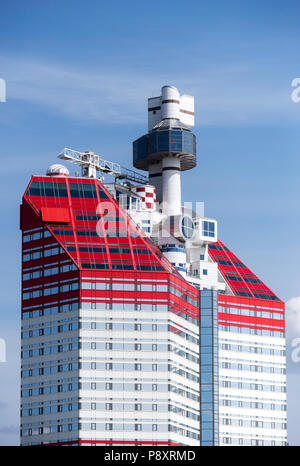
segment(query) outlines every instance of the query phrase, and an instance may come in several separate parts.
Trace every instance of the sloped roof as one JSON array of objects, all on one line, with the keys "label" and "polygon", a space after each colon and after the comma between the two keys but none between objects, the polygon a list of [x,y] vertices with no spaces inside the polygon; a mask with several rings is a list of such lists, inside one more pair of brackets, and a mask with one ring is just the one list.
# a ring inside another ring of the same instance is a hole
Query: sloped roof
[{"label": "sloped roof", "polygon": [[231,250],[222,243],[219,239],[218,242],[211,244],[208,249],[211,259],[218,264],[218,268],[223,277],[235,296],[246,297],[276,301],[281,301],[270,288],[265,285],[263,281],[258,278]]},{"label": "sloped roof", "polygon": [[125,270],[164,272],[170,272],[182,280],[174,266],[167,260],[156,246],[132,220],[129,216],[111,196],[99,180],[79,178],[69,178],[33,176],[24,196],[25,199],[80,269]]}]

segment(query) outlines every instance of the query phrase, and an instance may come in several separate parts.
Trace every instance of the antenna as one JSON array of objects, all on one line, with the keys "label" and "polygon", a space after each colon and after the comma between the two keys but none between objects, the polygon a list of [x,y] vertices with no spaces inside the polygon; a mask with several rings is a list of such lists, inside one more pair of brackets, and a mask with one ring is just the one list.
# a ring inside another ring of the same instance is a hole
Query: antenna
[{"label": "antenna", "polygon": [[121,166],[120,164],[100,158],[99,155],[89,151],[81,152],[68,148],[64,148],[57,157],[59,158],[81,166],[83,177],[93,178],[97,178],[97,172],[100,172],[111,175],[117,180],[127,180],[139,184],[148,184],[149,182],[148,177],[140,174],[139,173]]}]

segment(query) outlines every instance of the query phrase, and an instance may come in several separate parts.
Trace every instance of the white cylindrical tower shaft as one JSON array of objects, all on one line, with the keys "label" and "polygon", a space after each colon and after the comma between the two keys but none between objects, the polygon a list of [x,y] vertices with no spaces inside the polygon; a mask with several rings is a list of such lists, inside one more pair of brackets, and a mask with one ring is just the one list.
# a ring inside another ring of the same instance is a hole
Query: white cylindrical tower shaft
[{"label": "white cylindrical tower shaft", "polygon": [[174,215],[181,215],[181,181],[180,162],[180,158],[172,156],[164,156],[162,163],[162,184],[163,194],[162,198],[163,202],[163,213],[169,216]]},{"label": "white cylindrical tower shaft", "polygon": [[161,109],[161,118],[164,119],[169,118],[180,119],[180,96],[179,92],[175,87],[171,86],[162,86]]}]

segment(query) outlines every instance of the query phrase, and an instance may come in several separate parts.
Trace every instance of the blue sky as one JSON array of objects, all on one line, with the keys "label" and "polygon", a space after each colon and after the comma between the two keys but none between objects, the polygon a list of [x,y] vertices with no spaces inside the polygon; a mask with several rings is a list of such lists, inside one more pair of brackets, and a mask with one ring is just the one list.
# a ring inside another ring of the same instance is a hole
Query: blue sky
[{"label": "blue sky", "polygon": [[[0,444],[18,443],[19,363],[20,258],[19,207],[21,197],[32,173],[43,173],[63,147],[94,151],[104,157],[131,167],[131,142],[147,130],[146,98],[158,94],[162,85],[173,84],[182,92],[195,95],[198,167],[182,176],[184,201],[205,201],[206,214],[219,220],[219,237],[261,278],[286,301],[300,297],[299,267],[300,189],[299,177],[300,169],[300,105],[291,101],[291,80],[300,76],[299,57],[299,1],[227,1],[151,2],[52,1],[12,0],[1,4],[0,27],[0,77],[7,81],[7,102],[0,104],[1,203],[2,225],[0,232],[1,258],[1,315],[0,336],[7,342],[7,363],[0,363]],[[290,340],[300,334],[296,331],[300,313],[300,298],[289,302],[288,356],[289,438],[291,444],[300,444],[299,424],[300,408],[298,397],[300,386],[300,365],[290,360]]]}]

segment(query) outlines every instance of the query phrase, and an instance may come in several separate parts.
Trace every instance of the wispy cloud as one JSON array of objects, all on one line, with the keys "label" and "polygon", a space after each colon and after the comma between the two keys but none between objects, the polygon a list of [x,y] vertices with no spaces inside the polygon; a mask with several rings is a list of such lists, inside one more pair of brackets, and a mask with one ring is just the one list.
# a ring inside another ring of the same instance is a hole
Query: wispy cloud
[{"label": "wispy cloud", "polygon": [[[132,83],[132,76],[120,75],[117,70],[99,70],[96,74],[94,70],[74,69],[68,67],[31,61],[15,60],[7,58],[0,58],[0,65],[7,83],[7,100],[14,99],[44,106],[70,117],[82,120],[97,120],[108,121],[115,118],[118,122],[137,118],[136,106],[140,96],[138,86]],[[129,112],[128,103],[132,102],[135,112]]]},{"label": "wispy cloud", "polygon": [[282,122],[287,119],[291,121],[299,117],[300,108],[291,102],[290,97],[291,90],[289,80],[276,82],[273,80],[271,86],[269,80],[254,63],[250,72],[251,64],[216,65],[194,70],[193,74],[180,72],[176,74],[162,70],[147,71],[137,68],[102,67],[84,68],[67,65],[47,63],[37,60],[28,60],[1,56],[0,61],[0,73],[7,83],[7,101],[13,99],[39,105],[66,117],[88,123],[94,121],[120,123],[143,123],[145,119],[145,97],[157,94],[164,83],[176,84],[181,90],[196,96],[197,120],[202,125],[241,125],[259,122]]},{"label": "wispy cloud", "polygon": [[286,315],[287,335],[289,340],[296,337],[300,338],[300,296],[299,296],[291,298],[287,301],[286,306]]}]

